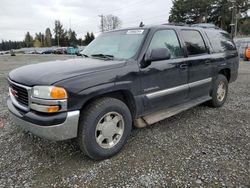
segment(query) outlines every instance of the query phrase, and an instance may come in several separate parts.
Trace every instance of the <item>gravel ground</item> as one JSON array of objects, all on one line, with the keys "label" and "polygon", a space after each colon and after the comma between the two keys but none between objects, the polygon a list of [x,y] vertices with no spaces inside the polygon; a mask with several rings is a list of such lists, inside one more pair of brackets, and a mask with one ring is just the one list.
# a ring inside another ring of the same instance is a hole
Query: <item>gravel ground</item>
[{"label": "gravel ground", "polygon": [[19,55],[15,57],[0,56],[0,118],[4,122],[4,126],[0,124],[0,187],[250,187],[250,66],[250,62],[240,62],[239,79],[230,85],[228,100],[222,108],[214,109],[201,105],[196,107],[144,129],[135,129],[124,149],[117,155],[110,159],[98,162],[90,160],[79,150],[75,144],[69,141],[59,142],[52,142],[37,137],[29,133],[25,133],[12,123],[6,106],[7,86],[6,76],[9,71],[17,67],[27,64],[58,59],[75,58],[67,56],[53,56]]}]

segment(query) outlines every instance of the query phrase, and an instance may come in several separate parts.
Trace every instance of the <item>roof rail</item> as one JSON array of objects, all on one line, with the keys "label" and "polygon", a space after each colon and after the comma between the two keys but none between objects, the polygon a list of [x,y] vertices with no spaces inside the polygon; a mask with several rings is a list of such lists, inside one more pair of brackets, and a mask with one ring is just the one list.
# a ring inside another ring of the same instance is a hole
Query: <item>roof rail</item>
[{"label": "roof rail", "polygon": [[169,23],[165,23],[161,25],[168,25],[181,26],[190,26],[188,24],[184,23],[178,23],[173,22]]},{"label": "roof rail", "polygon": [[176,23],[172,22],[174,23],[165,23],[161,25],[170,25],[179,26],[194,27],[207,28],[220,29],[222,29],[217,26],[211,23],[204,23],[192,24],[180,23]]},{"label": "roof rail", "polygon": [[211,23],[200,23],[196,24],[191,24],[190,27],[196,27],[205,28],[220,29],[219,27]]}]

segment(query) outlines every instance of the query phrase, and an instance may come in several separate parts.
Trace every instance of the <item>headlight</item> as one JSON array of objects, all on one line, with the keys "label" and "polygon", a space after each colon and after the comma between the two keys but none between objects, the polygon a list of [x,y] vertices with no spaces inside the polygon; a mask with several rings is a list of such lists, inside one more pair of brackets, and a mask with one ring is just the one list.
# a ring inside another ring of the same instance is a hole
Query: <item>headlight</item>
[{"label": "headlight", "polygon": [[67,98],[68,98],[66,90],[64,88],[53,86],[34,86],[32,89],[32,95],[30,104],[30,108],[36,111],[40,112],[51,113],[62,112],[67,111]]},{"label": "headlight", "polygon": [[66,90],[60,87],[50,86],[34,86],[32,90],[32,97],[36,98],[45,99],[65,99],[67,98],[67,94]]}]

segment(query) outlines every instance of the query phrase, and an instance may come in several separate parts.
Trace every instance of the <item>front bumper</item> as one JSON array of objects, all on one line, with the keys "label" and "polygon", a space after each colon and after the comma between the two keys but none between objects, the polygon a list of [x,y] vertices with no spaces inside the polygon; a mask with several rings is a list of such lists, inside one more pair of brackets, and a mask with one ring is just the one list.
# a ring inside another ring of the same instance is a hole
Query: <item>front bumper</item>
[{"label": "front bumper", "polygon": [[[27,121],[27,116],[26,118],[24,114],[14,106],[10,98],[11,97],[8,97],[7,102],[8,108],[12,115],[15,124],[20,126],[24,129],[40,137],[42,137],[51,140],[57,141],[71,139],[77,137],[78,127],[79,117],[80,113],[78,109],[77,111],[66,112],[66,117],[64,121],[57,124],[54,124],[50,125],[51,121],[51,117],[48,117],[49,120],[47,125],[45,127],[44,122],[40,123],[33,123],[36,122],[35,120],[31,121]],[[44,119],[44,116],[40,117]]]}]

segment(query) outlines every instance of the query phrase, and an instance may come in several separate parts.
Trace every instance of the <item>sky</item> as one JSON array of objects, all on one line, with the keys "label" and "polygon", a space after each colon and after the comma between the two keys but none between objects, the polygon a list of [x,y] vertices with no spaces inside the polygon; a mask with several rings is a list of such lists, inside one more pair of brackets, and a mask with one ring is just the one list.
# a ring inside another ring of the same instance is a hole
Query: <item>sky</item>
[{"label": "sky", "polygon": [[87,31],[97,34],[100,32],[99,26],[100,24],[100,17],[97,15],[105,15],[112,14],[119,17],[122,22],[122,28],[127,27],[138,26],[141,20],[145,24],[158,24],[167,23],[170,10],[172,6],[172,0],[31,0],[1,0],[0,5],[0,40],[18,40],[16,41],[24,40],[25,33],[28,31],[34,36],[37,32],[45,32],[45,28],[49,27],[53,31],[55,20],[60,20],[66,30],[67,29],[71,28],[76,31],[78,38],[83,38]]}]

